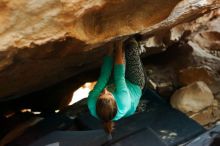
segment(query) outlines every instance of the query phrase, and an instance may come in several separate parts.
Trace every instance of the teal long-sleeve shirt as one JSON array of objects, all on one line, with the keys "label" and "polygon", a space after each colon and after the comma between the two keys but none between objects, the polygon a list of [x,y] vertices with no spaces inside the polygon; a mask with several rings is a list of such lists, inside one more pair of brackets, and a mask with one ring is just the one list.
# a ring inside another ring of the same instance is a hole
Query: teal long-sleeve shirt
[{"label": "teal long-sleeve shirt", "polygon": [[[115,64],[114,67],[114,77],[113,84],[115,85],[115,89],[112,94],[113,94],[115,100],[117,105],[117,113],[115,117],[114,116],[113,121],[119,120],[120,118],[125,117],[132,115],[135,111],[140,99],[142,93],[141,88],[137,85],[132,83],[128,80],[125,77],[125,65],[123,64]],[[97,100],[100,95],[100,94],[108,84],[111,74],[113,66],[113,58],[110,56],[105,56],[103,64],[101,70],[100,76],[93,90],[89,93],[88,100],[88,107],[90,111],[90,112],[94,117],[98,118],[97,114],[96,113],[96,104]]]}]

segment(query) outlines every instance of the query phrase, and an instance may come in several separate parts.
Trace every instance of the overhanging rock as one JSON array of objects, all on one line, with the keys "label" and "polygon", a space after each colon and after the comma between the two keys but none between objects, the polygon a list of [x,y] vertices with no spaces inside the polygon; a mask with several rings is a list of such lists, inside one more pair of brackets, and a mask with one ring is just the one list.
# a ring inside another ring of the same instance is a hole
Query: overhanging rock
[{"label": "overhanging rock", "polygon": [[219,7],[219,0],[171,0],[167,1],[163,0],[119,0],[115,1],[109,0],[90,1],[80,0],[28,0],[30,1],[23,0],[15,1],[5,0],[0,2],[0,23],[1,21],[0,33],[0,100],[7,100],[11,98],[23,95],[33,91],[41,89],[68,78],[88,69],[99,66],[105,51],[102,47],[106,42],[113,41],[117,38],[134,34],[139,33],[146,37],[164,29],[168,29],[177,24],[191,20],[215,8]]}]

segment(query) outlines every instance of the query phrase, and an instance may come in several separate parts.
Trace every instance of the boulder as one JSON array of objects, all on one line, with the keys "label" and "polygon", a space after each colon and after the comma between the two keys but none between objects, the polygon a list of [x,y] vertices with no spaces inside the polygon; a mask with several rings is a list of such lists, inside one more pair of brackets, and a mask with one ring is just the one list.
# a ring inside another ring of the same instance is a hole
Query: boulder
[{"label": "boulder", "polygon": [[203,109],[213,104],[214,98],[212,93],[207,84],[201,81],[199,81],[191,84],[178,90],[172,95],[171,99],[171,103],[172,107],[177,109],[185,113],[190,112],[198,112]]},{"label": "boulder", "polygon": [[121,37],[132,35],[138,33],[147,38],[147,37],[163,30],[167,30],[180,23],[194,19],[211,10],[219,6],[219,0],[210,0],[206,1],[196,0],[171,0],[167,1],[161,0],[120,0],[116,1],[108,0],[91,1],[85,0],[27,0],[12,1],[10,0],[2,0],[0,3],[0,23],[1,21],[0,36],[0,101],[7,100],[21,96],[31,92],[45,88],[87,70],[100,66],[102,58],[105,53],[103,45],[107,42],[113,41]]}]

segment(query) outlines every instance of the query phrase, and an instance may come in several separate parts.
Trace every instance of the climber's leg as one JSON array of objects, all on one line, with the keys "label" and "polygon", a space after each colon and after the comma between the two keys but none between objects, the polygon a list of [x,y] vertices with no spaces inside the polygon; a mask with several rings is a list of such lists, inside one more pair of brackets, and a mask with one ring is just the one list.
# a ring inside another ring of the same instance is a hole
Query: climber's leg
[{"label": "climber's leg", "polygon": [[127,79],[131,82],[137,85],[138,85],[143,89],[145,85],[145,81],[144,70],[141,61],[139,53],[139,49],[140,49],[137,42],[134,38],[132,38],[125,41],[125,51],[126,69],[126,79]]}]

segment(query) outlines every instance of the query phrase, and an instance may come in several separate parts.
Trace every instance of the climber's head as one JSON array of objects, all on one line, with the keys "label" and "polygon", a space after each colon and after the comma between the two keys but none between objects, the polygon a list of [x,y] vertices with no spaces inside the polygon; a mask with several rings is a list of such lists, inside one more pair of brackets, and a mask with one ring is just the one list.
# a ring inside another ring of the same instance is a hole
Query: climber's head
[{"label": "climber's head", "polygon": [[105,88],[99,97],[96,104],[96,112],[99,118],[103,121],[104,125],[105,132],[106,131],[109,135],[112,132],[114,124],[112,121],[112,120],[115,116],[117,112],[117,106],[114,98],[111,92],[110,92]]}]

